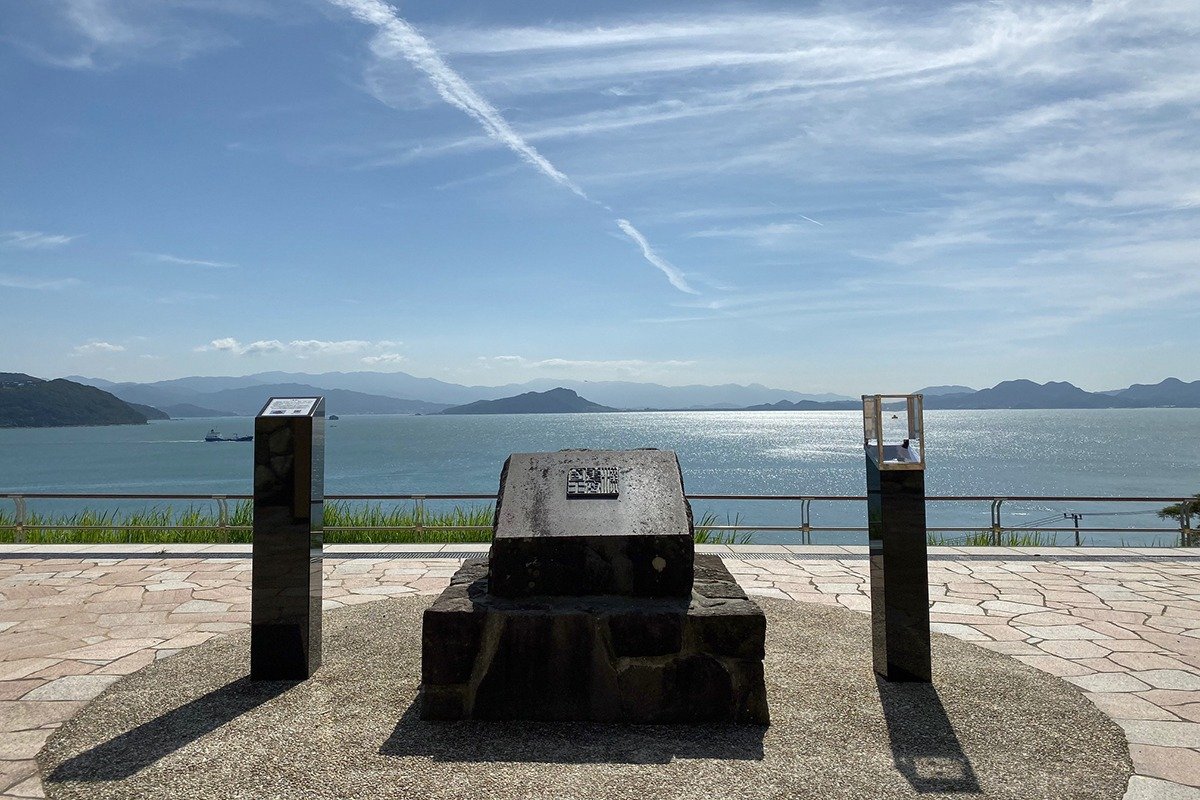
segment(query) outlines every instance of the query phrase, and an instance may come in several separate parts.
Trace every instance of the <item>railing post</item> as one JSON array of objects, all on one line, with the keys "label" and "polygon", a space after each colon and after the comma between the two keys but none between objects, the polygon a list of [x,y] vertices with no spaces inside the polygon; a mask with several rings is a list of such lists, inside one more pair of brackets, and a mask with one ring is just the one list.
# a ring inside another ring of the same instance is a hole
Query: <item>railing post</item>
[{"label": "railing post", "polygon": [[424,524],[424,503],[425,497],[422,495],[414,495],[414,508],[415,530],[418,540],[423,540]]},{"label": "railing post", "polygon": [[801,500],[801,512],[802,544],[807,545],[811,545],[811,506],[812,498],[806,498]]},{"label": "railing post", "polygon": [[1004,501],[1003,497],[992,500],[992,514],[991,527],[992,541],[994,546],[1000,546],[1002,542],[1003,527],[1001,523],[1001,507]]},{"label": "railing post", "polygon": [[228,511],[227,498],[224,496],[213,496],[218,505],[218,538],[221,543],[228,543],[229,539],[228,528]]},{"label": "railing post", "polygon": [[19,544],[25,543],[25,538],[24,527],[26,523],[26,506],[25,499],[19,495],[13,495],[11,499],[14,501],[15,509],[15,518],[14,543]]}]

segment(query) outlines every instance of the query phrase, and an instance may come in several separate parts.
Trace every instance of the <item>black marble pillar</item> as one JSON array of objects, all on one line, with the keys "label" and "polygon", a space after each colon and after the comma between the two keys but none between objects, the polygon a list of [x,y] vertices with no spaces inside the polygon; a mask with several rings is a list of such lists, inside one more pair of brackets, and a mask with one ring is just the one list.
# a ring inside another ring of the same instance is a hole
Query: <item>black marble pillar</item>
[{"label": "black marble pillar", "polygon": [[304,680],[320,666],[321,650],[324,441],[324,398],[272,398],[255,421],[254,452],[254,502],[252,572],[251,678],[255,680]]},{"label": "black marble pillar", "polygon": [[931,682],[930,628],[924,470],[919,468],[881,468],[869,451],[866,460],[874,671],[889,681]]}]

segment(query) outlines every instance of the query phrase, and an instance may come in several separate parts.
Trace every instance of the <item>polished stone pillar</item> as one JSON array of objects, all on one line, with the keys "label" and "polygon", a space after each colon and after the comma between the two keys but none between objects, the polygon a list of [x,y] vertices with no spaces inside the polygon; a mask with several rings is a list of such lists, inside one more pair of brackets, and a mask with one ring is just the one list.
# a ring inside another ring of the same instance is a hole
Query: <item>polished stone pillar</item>
[{"label": "polished stone pillar", "polygon": [[304,680],[321,665],[321,648],[324,443],[325,411],[323,398],[272,398],[255,419],[252,579],[251,678],[257,680]]},{"label": "polished stone pillar", "polygon": [[869,448],[866,460],[874,671],[889,681],[931,682],[930,628],[924,470],[911,464],[897,469],[886,463],[882,468]]}]

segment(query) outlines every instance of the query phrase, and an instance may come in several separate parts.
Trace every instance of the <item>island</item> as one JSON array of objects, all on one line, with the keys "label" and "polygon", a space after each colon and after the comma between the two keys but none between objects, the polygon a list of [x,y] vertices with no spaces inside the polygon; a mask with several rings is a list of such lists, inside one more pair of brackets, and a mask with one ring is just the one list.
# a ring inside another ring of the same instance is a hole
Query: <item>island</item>
[{"label": "island", "polygon": [[573,390],[559,387],[543,392],[528,392],[514,396],[491,400],[483,400],[442,410],[440,414],[525,414],[548,413],[592,413],[615,412],[617,409],[595,403],[581,397]]},{"label": "island", "polygon": [[146,424],[150,418],[167,418],[165,414],[154,408],[132,405],[103,390],[64,379],[46,380],[21,373],[0,373],[0,428],[118,425]]}]

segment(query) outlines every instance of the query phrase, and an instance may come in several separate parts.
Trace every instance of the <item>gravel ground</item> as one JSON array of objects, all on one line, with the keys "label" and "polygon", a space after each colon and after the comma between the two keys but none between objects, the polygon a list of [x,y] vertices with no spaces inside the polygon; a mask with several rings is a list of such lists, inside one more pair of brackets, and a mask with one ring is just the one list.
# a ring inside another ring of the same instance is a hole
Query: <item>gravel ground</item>
[{"label": "gravel ground", "polygon": [[990,651],[942,635],[934,635],[935,686],[878,684],[870,668],[869,617],[840,609],[757,597],[768,618],[767,686],[773,724],[769,727],[646,726],[528,723],[422,722],[417,715],[421,613],[432,599],[415,597],[377,602],[329,612],[325,618],[325,664],[315,677],[304,683],[248,683],[248,633],[231,635],[182,651],[116,683],[54,734],[39,758],[48,798],[89,798],[454,798],[458,800],[625,798],[901,798],[936,792],[940,797],[1051,798],[1122,798],[1130,771],[1127,744],[1120,730],[1069,684]]}]

